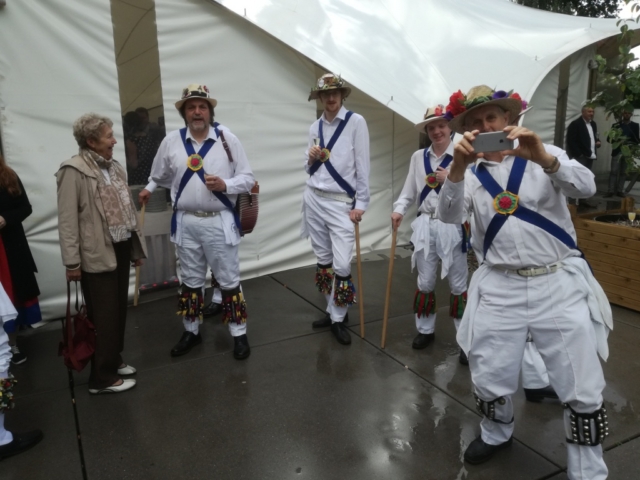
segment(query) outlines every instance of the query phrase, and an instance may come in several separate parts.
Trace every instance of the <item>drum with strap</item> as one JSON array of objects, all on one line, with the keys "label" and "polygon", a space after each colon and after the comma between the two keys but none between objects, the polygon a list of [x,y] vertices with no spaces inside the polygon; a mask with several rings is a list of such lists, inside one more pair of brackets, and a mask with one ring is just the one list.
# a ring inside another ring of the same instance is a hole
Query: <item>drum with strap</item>
[{"label": "drum with strap", "polygon": [[259,210],[259,185],[257,180],[250,193],[242,193],[238,195],[236,206],[236,210],[240,219],[241,227],[241,234],[244,235],[252,232],[257,222]]}]

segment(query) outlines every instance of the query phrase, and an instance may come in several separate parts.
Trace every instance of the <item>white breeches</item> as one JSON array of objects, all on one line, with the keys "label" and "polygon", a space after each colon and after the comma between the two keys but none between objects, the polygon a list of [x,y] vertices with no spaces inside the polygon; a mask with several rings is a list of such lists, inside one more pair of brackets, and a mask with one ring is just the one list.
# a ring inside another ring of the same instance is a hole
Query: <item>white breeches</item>
[{"label": "white breeches", "polygon": [[[238,245],[230,245],[226,243],[220,215],[209,217],[197,217],[193,215],[184,214],[182,224],[182,240],[181,245],[176,245],[181,271],[181,277],[182,283],[191,288],[202,288],[204,295],[206,276],[209,265],[222,290],[229,290],[239,286],[240,280]],[[234,337],[246,333],[246,324],[238,325],[229,322],[229,330]],[[195,334],[199,332],[199,322],[184,318],[185,329]]]},{"label": "white breeches", "polygon": [[[479,304],[474,316],[473,334],[469,356],[470,368],[475,391],[482,400],[491,401],[503,396],[506,404],[495,403],[495,418],[508,423],[514,416],[511,396],[516,390],[528,333],[530,332],[548,371],[550,383],[563,403],[568,403],[576,412],[589,413],[598,410],[603,402],[602,394],[605,384],[602,368],[597,355],[595,334],[586,299],[589,291],[581,284],[574,281],[574,276],[562,269],[555,273],[528,278],[493,268],[478,287]],[[604,479],[608,473],[602,457],[602,447],[568,444],[568,475],[570,479]],[[485,418],[481,421],[482,438],[486,443],[495,445],[505,442],[512,436],[514,424],[501,424]],[[565,411],[565,425],[568,429],[569,409]]]},{"label": "white breeches", "polygon": [[[348,217],[351,210],[351,205],[340,201],[318,196],[311,189],[307,188],[304,193],[305,211],[308,232],[313,250],[317,258],[317,262],[324,265],[332,264],[335,275],[345,277],[351,274],[351,260],[353,256],[355,237],[355,226]],[[334,322],[342,322],[347,313],[348,307],[337,307],[333,301],[334,289],[327,297],[327,311]]]},{"label": "white breeches", "polygon": [[[429,252],[426,259],[422,253],[416,255],[416,264],[418,272],[417,287],[421,292],[429,293],[434,291],[436,283],[438,266],[440,262],[436,246],[437,227],[440,222],[432,221],[429,234],[430,238]],[[462,252],[460,243],[452,249],[452,261],[447,276],[451,293],[458,296],[467,290],[468,269],[466,252]],[[433,333],[435,329],[436,313],[434,312],[429,315],[419,317],[415,314],[416,326],[419,333],[428,334]],[[456,329],[459,327],[460,319],[454,319]]]},{"label": "white breeches", "polygon": [[531,341],[528,340],[525,347],[522,363],[522,384],[524,389],[539,389],[544,388],[550,385],[546,367],[535,344]]}]

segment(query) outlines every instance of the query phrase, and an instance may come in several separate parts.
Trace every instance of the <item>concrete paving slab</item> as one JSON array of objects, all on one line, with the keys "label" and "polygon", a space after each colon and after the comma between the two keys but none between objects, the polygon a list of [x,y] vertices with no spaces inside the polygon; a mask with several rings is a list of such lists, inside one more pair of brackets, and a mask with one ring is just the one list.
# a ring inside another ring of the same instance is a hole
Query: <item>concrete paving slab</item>
[{"label": "concrete paving slab", "polygon": [[613,318],[618,322],[624,323],[635,327],[640,328],[640,314],[635,311],[621,306],[611,305],[612,310],[613,314]]},{"label": "concrete paving slab", "polygon": [[31,449],[18,455],[4,459],[0,465],[0,477],[4,480],[81,480],[82,475],[73,410],[70,393],[68,389],[54,391],[26,396],[22,396],[22,382],[16,386],[16,408],[5,415],[5,426],[9,431],[22,432],[38,429],[43,431],[44,437],[42,441]]},{"label": "concrete paving slab", "polygon": [[[200,329],[204,341],[185,356],[173,358],[169,355],[170,350],[179,340],[184,330],[182,321],[176,314],[176,298],[172,296],[158,301],[142,304],[135,308],[130,308],[128,314],[128,328],[125,340],[125,361],[136,367],[139,371],[166,365],[192,361],[198,358],[223,354],[231,355],[233,348],[233,340],[228,331],[228,327],[222,324],[221,316],[205,319]],[[251,347],[298,336],[314,334],[310,323],[323,315],[319,310],[269,277],[260,277],[243,282],[243,287],[247,301],[249,318],[247,333]]]},{"label": "concrete paving slab", "polygon": [[297,478],[325,479],[334,478],[372,479],[397,478],[537,479],[552,474],[558,468],[516,441],[509,451],[501,452],[494,462],[476,467],[463,466],[461,455],[476,434],[477,416],[384,354],[357,338],[350,347],[339,346],[328,332],[255,347],[251,358],[245,362],[234,361],[230,356],[211,356],[140,372],[136,389],[121,395],[93,397],[81,391],[78,401],[89,479],[188,478],[278,479]]},{"label": "concrete paving slab", "polygon": [[635,439],[621,445],[615,447],[605,452],[605,460],[609,469],[609,478],[617,480],[636,480],[639,476],[638,470],[640,466],[638,460],[640,457],[640,437]]},{"label": "concrete paving slab", "polygon": [[68,388],[68,380],[67,371],[64,365],[62,357],[58,356],[58,345],[62,338],[61,322],[56,321],[37,329],[30,329],[19,334],[18,343],[21,351],[27,355],[27,361],[20,365],[11,365],[11,371],[19,380],[19,394],[21,398],[50,391]]}]

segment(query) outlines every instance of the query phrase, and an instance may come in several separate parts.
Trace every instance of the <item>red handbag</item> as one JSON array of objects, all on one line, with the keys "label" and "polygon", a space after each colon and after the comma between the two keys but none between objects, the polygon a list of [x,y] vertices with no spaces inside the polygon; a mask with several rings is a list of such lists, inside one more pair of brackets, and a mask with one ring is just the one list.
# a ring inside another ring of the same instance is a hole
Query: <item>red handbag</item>
[{"label": "red handbag", "polygon": [[78,286],[76,282],[76,301],[75,305],[76,313],[72,318],[71,314],[70,291],[70,282],[67,282],[67,302],[66,319],[63,320],[63,340],[60,342],[58,355],[63,357],[65,365],[70,369],[80,372],[90,361],[95,351],[96,338],[95,327],[88,318],[84,301],[79,307],[78,298]]}]

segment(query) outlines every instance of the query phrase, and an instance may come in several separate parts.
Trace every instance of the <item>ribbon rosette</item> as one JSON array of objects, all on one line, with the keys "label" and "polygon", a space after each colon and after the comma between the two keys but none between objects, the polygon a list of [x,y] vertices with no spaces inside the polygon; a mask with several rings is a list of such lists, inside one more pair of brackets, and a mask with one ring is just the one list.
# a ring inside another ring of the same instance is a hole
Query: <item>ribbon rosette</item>
[{"label": "ribbon rosette", "polygon": [[196,171],[200,170],[203,166],[203,159],[200,155],[196,154],[194,154],[189,156],[187,160],[187,164],[188,168],[195,172]]},{"label": "ribbon rosette", "polygon": [[435,174],[433,173],[428,175],[425,178],[426,185],[433,189],[437,187],[439,183]]},{"label": "ribbon rosette", "polygon": [[331,152],[327,148],[323,148],[321,151],[320,160],[321,162],[325,162],[330,159],[330,154]]},{"label": "ribbon rosette", "polygon": [[507,191],[505,191],[497,195],[494,199],[494,208],[498,214],[508,215],[511,214],[517,209],[519,199],[517,195]]}]

